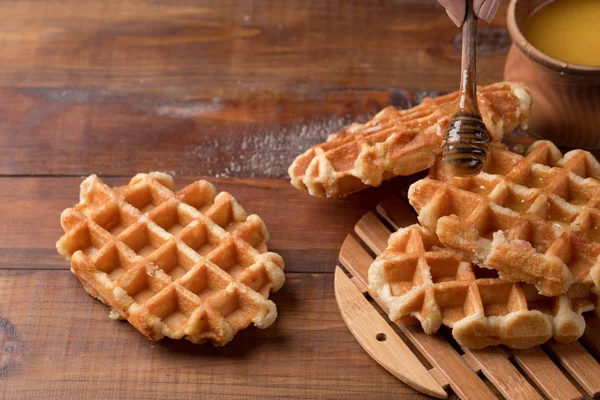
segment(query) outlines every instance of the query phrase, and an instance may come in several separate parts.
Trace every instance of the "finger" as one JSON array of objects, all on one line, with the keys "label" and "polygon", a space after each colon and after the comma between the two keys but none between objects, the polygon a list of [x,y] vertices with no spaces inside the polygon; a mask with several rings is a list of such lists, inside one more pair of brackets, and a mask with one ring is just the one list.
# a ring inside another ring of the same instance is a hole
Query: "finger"
[{"label": "finger", "polygon": [[446,9],[446,12],[447,14],[455,25],[458,27],[462,26],[463,20],[464,19],[460,19],[455,15],[448,9]]},{"label": "finger", "polygon": [[465,12],[465,0],[437,0],[441,5],[447,9],[447,13],[454,23],[458,26],[462,25],[464,20]]},{"label": "finger", "polygon": [[489,23],[493,20],[494,16],[495,16],[501,2],[501,0],[475,0],[473,5],[475,13],[479,18],[484,20]]}]

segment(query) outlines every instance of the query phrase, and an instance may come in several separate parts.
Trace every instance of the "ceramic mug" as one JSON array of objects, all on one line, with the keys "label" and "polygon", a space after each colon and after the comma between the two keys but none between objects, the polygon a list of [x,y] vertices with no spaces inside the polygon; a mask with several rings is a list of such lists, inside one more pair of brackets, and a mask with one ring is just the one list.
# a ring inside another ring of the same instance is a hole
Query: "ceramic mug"
[{"label": "ceramic mug", "polygon": [[560,146],[572,148],[600,149],[600,66],[587,66],[565,62],[546,55],[531,45],[522,34],[524,25],[531,14],[550,0],[512,0],[509,6],[507,18],[508,31],[513,42],[506,60],[504,75],[505,80],[523,83],[531,92],[533,99],[531,115],[528,130],[535,135],[551,140]]}]

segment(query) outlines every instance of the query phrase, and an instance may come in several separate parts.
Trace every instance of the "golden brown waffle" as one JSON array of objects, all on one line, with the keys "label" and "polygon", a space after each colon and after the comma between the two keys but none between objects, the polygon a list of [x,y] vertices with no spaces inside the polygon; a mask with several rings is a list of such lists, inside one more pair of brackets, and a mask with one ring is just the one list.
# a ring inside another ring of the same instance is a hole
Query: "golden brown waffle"
[{"label": "golden brown waffle", "polygon": [[598,297],[592,293],[589,285],[574,285],[567,294],[551,298],[539,295],[532,285],[503,281],[494,272],[463,261],[459,254],[444,247],[433,233],[418,225],[412,225],[391,235],[387,249],[374,261],[369,270],[369,290],[383,300],[390,310],[390,319],[397,323],[407,324],[420,323],[427,335],[436,332],[442,324],[453,328],[452,333],[459,344],[469,348],[482,348],[489,345],[503,344],[513,348],[528,348],[543,343],[552,337],[561,342],[574,341],[583,334],[585,323],[581,313],[597,309]]},{"label": "golden brown waffle", "polygon": [[600,164],[590,153],[575,149],[563,155],[550,141],[537,141],[529,149],[525,157],[497,145],[490,152],[482,173],[474,177],[446,179],[440,163],[432,168],[430,177],[414,183],[409,190],[409,200],[418,212],[421,224],[436,232],[442,243],[449,247],[461,250],[468,259],[488,268],[496,269],[503,280],[533,283],[542,295],[553,296],[565,293],[573,282],[592,285],[595,292],[600,294]]},{"label": "golden brown waffle", "polygon": [[[342,130],[329,136],[326,142],[314,146],[295,159],[288,171],[293,185],[301,189],[308,190],[311,195],[324,197],[337,198],[363,189],[369,186],[378,186],[384,180],[401,175],[410,175],[428,168],[433,164],[436,154],[440,153],[444,130],[455,109],[458,98],[458,91],[435,99],[426,97],[419,106],[406,110],[398,110],[391,106],[382,110],[371,120],[365,124],[354,123]],[[494,141],[500,141],[504,134],[527,124],[531,102],[530,95],[521,84],[502,82],[478,88],[479,107],[485,124]]]},{"label": "golden brown waffle", "polygon": [[195,343],[209,341],[217,345],[227,344],[239,330],[253,323],[260,328],[267,328],[277,317],[276,305],[268,299],[269,292],[278,290],[284,282],[283,261],[278,254],[266,252],[267,231],[263,221],[256,215],[247,216],[245,211],[229,193],[217,193],[213,185],[205,181],[198,181],[173,194],[173,179],[166,173],[136,174],[127,186],[111,189],[93,174],[81,183],[80,203],[62,212],[61,223],[65,233],[57,243],[58,252],[72,263],[71,270],[81,281],[86,291],[112,308],[111,318],[125,318],[149,339],[158,340],[165,336],[175,339],[185,338]]}]

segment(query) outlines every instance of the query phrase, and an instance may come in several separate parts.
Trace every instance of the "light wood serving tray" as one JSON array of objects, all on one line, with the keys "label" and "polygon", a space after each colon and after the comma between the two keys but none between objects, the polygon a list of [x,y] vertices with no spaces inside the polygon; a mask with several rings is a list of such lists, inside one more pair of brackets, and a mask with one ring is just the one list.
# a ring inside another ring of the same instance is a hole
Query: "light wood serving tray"
[{"label": "light wood serving tray", "polygon": [[[492,386],[503,396],[510,399],[578,399],[584,397],[595,397],[600,395],[600,365],[594,356],[600,357],[600,318],[592,314],[586,316],[587,328],[580,341],[566,344],[550,341],[542,346],[526,350],[514,350],[499,346],[478,350],[461,349],[452,339],[448,331],[427,336],[419,326],[399,326],[400,334],[393,328],[394,324],[382,316],[369,297],[388,315],[388,310],[378,298],[368,293],[367,271],[374,258],[372,254],[379,255],[387,246],[387,241],[392,231],[416,222],[416,215],[406,201],[398,196],[392,196],[378,205],[375,212],[371,211],[362,217],[355,227],[356,238],[349,234],[340,249],[339,260],[349,274],[337,267],[335,273],[335,295],[340,312],[347,326],[362,347],[374,360],[399,379],[415,389],[431,396],[446,398],[449,387],[461,399],[496,399]],[[418,353],[432,366],[427,366],[419,360]]]}]

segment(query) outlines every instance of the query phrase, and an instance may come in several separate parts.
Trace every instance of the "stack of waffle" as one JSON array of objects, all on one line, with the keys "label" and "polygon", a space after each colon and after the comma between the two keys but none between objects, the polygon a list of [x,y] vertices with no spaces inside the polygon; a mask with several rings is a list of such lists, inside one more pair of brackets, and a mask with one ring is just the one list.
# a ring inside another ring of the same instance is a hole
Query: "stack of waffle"
[{"label": "stack of waffle", "polygon": [[453,335],[460,344],[470,348],[480,348],[488,345],[503,344],[516,348],[526,348],[540,344],[553,337],[560,341],[576,340],[582,333],[585,324],[580,313],[594,307],[589,297],[573,299],[567,295],[548,297],[539,295],[532,285],[506,281],[498,278],[494,271],[482,268],[465,260],[456,252],[444,247],[434,233],[417,224],[401,229],[390,237],[387,249],[378,257],[369,270],[369,287],[389,306],[391,321],[404,324],[420,323],[426,333],[430,334],[437,331],[442,324],[453,328]]},{"label": "stack of waffle", "polygon": [[365,124],[353,124],[300,155],[289,168],[293,185],[323,197],[339,197],[381,182],[396,175],[407,175],[431,168],[429,176],[413,184],[409,191],[409,200],[418,213],[420,224],[400,229],[390,237],[387,249],[374,261],[369,271],[369,289],[389,307],[391,321],[405,324],[420,323],[426,333],[434,333],[443,325],[450,327],[456,340],[462,345],[473,349],[501,343],[514,348],[529,348],[553,338],[561,342],[574,341],[583,334],[585,323],[582,313],[599,310],[600,278],[600,165],[591,154],[579,149],[563,155],[550,141],[536,141],[522,157],[499,143],[504,134],[527,124],[531,100],[527,90],[519,84],[504,82],[478,88],[478,100],[484,121],[494,142],[481,173],[473,177],[448,179],[445,174],[440,155],[442,135],[455,106],[457,93],[425,101],[409,111],[386,108]]},{"label": "stack of waffle", "polygon": [[112,308],[111,317],[125,319],[150,339],[157,340],[165,336],[175,339],[185,338],[195,343],[209,341],[217,345],[227,344],[239,330],[252,323],[262,329],[272,324],[277,315],[275,304],[268,299],[269,293],[278,290],[284,282],[283,261],[278,254],[267,252],[268,233],[262,220],[256,215],[247,216],[245,211],[229,193],[217,193],[213,185],[205,181],[198,181],[173,194],[171,176],[161,173],[137,174],[127,186],[111,189],[93,174],[81,184],[80,203],[62,212],[61,223],[65,233],[57,243],[58,252],[71,262],[71,270],[79,278],[87,292]]},{"label": "stack of waffle", "polygon": [[369,272],[370,289],[390,307],[390,319],[399,323],[419,322],[427,333],[435,332],[442,324],[452,328],[453,335],[460,344],[470,348],[480,348],[495,344],[503,344],[515,348],[527,348],[543,343],[552,337],[561,343],[578,339],[586,328],[582,312],[599,310],[600,278],[600,165],[590,153],[580,150],[571,151],[563,155],[550,141],[536,141],[524,156],[514,153],[500,145],[493,146],[480,174],[471,177],[450,179],[444,174],[441,158],[436,161],[428,177],[413,184],[409,190],[409,200],[419,215],[419,224],[402,229],[392,235],[387,248],[373,263]]}]

